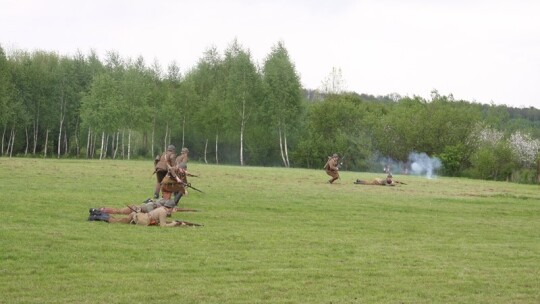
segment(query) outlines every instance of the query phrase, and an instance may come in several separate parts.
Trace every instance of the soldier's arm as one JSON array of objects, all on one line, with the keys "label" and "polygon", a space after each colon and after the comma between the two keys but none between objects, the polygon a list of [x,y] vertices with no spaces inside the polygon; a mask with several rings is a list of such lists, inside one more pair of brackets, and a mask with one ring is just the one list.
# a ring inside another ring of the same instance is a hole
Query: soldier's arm
[{"label": "soldier's arm", "polygon": [[159,226],[162,227],[172,227],[176,226],[176,223],[174,222],[167,222],[166,217],[167,219],[167,213],[165,210],[164,212],[160,212],[159,217]]}]

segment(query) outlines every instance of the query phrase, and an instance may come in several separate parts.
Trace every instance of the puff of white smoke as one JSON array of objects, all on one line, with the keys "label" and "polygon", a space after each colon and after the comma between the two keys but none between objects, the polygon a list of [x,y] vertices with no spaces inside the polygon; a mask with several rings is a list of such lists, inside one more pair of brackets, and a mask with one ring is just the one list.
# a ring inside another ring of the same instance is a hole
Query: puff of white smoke
[{"label": "puff of white smoke", "polygon": [[418,175],[425,175],[425,177],[430,179],[434,177],[434,172],[442,167],[441,161],[436,157],[429,157],[425,152],[419,153],[413,152],[410,153],[408,158],[411,165],[411,170],[413,174]]}]

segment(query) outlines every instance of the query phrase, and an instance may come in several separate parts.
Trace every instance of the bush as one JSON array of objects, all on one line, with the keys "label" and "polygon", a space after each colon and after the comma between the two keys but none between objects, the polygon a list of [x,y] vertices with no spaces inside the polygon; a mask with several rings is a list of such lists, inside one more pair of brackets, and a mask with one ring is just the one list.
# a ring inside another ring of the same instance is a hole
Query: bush
[{"label": "bush", "polygon": [[512,172],[511,179],[512,182],[527,184],[534,184],[538,183],[538,178],[537,173],[535,169],[521,169],[519,170],[515,170]]}]

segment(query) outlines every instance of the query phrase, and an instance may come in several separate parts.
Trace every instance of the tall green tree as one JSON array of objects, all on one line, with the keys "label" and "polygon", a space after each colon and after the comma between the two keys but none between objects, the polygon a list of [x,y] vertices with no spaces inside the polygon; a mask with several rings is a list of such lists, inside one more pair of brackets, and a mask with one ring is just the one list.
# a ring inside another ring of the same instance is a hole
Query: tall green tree
[{"label": "tall green tree", "polygon": [[292,128],[298,125],[298,121],[302,109],[301,104],[301,89],[300,78],[296,71],[283,42],[281,40],[273,47],[271,52],[265,60],[263,68],[263,82],[265,95],[266,115],[270,115],[273,128],[275,128],[279,141],[279,148],[284,167],[290,167],[288,148],[287,135]]},{"label": "tall green tree", "polygon": [[214,142],[214,152],[215,164],[219,163],[219,150],[220,136],[223,131],[225,106],[224,102],[225,98],[224,89],[224,67],[223,60],[215,47],[210,47],[204,52],[203,57],[199,59],[197,66],[190,72],[191,76],[194,80],[196,93],[199,100],[197,108],[194,114],[194,119],[196,124],[196,128],[199,132],[199,136],[204,139],[204,146],[203,159],[207,164],[209,151],[208,143],[210,137]]},{"label": "tall green tree", "polygon": [[235,39],[225,52],[225,60],[224,58],[226,101],[231,112],[225,113],[230,115],[229,120],[230,125],[239,127],[239,139],[240,145],[239,149],[240,165],[245,165],[244,152],[244,142],[246,131],[251,115],[256,111],[261,95],[262,84],[260,76],[248,50],[245,50]]},{"label": "tall green tree", "polygon": [[118,119],[124,127],[128,129],[127,159],[131,158],[132,151],[131,144],[132,131],[136,130],[142,133],[147,129],[151,127],[151,123],[152,117],[148,101],[150,96],[151,84],[152,81],[151,74],[147,68],[142,57],[138,57],[134,62],[129,62],[121,78],[121,90],[119,98],[120,114],[121,115]]},{"label": "tall green tree", "polygon": [[182,81],[182,75],[179,66],[175,63],[173,63],[168,66],[168,72],[163,85],[164,89],[164,97],[159,108],[160,108],[158,116],[158,124],[165,127],[163,145],[162,151],[165,151],[168,145],[172,143],[172,133],[175,126],[180,125],[178,120],[180,108],[179,92]]},{"label": "tall green tree", "polygon": [[[96,135],[101,134],[101,140],[100,159],[103,159],[106,144],[105,139],[105,135],[114,132],[118,129],[119,123],[118,119],[122,114],[122,109],[119,105],[120,93],[120,86],[116,80],[108,73],[103,73],[95,77],[88,95],[84,96],[81,107],[81,118],[84,124]],[[87,156],[91,157],[93,151],[88,150]],[[88,146],[92,146],[90,139],[90,130],[89,135]]]}]

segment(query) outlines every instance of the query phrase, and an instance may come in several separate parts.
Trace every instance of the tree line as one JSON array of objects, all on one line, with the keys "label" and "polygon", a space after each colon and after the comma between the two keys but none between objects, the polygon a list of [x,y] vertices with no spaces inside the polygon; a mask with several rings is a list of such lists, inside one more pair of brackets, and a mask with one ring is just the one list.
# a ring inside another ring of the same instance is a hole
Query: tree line
[{"label": "tree line", "polygon": [[375,96],[344,91],[338,86],[342,82],[336,69],[323,81],[320,90],[302,88],[299,76],[283,42],[276,43],[261,64],[257,64],[248,50],[235,39],[221,54],[214,46],[207,49],[194,67],[183,73],[174,61],[163,70],[158,61],[148,64],[141,58],[123,58],[116,51],[108,52],[103,61],[93,51],[67,56],[53,52],[13,50],[8,55],[0,45],[0,121],[2,128],[1,155],[58,158],[150,158],[162,152],[170,144],[189,148],[192,159],[207,163],[316,168],[321,168],[332,153],[343,155],[346,170],[378,171],[389,163],[406,172],[412,152],[421,152],[441,160],[443,166],[438,174],[520,182],[539,182],[540,110],[532,107],[521,109],[500,105],[476,103],[441,95],[435,89],[429,99],[397,95]]}]

